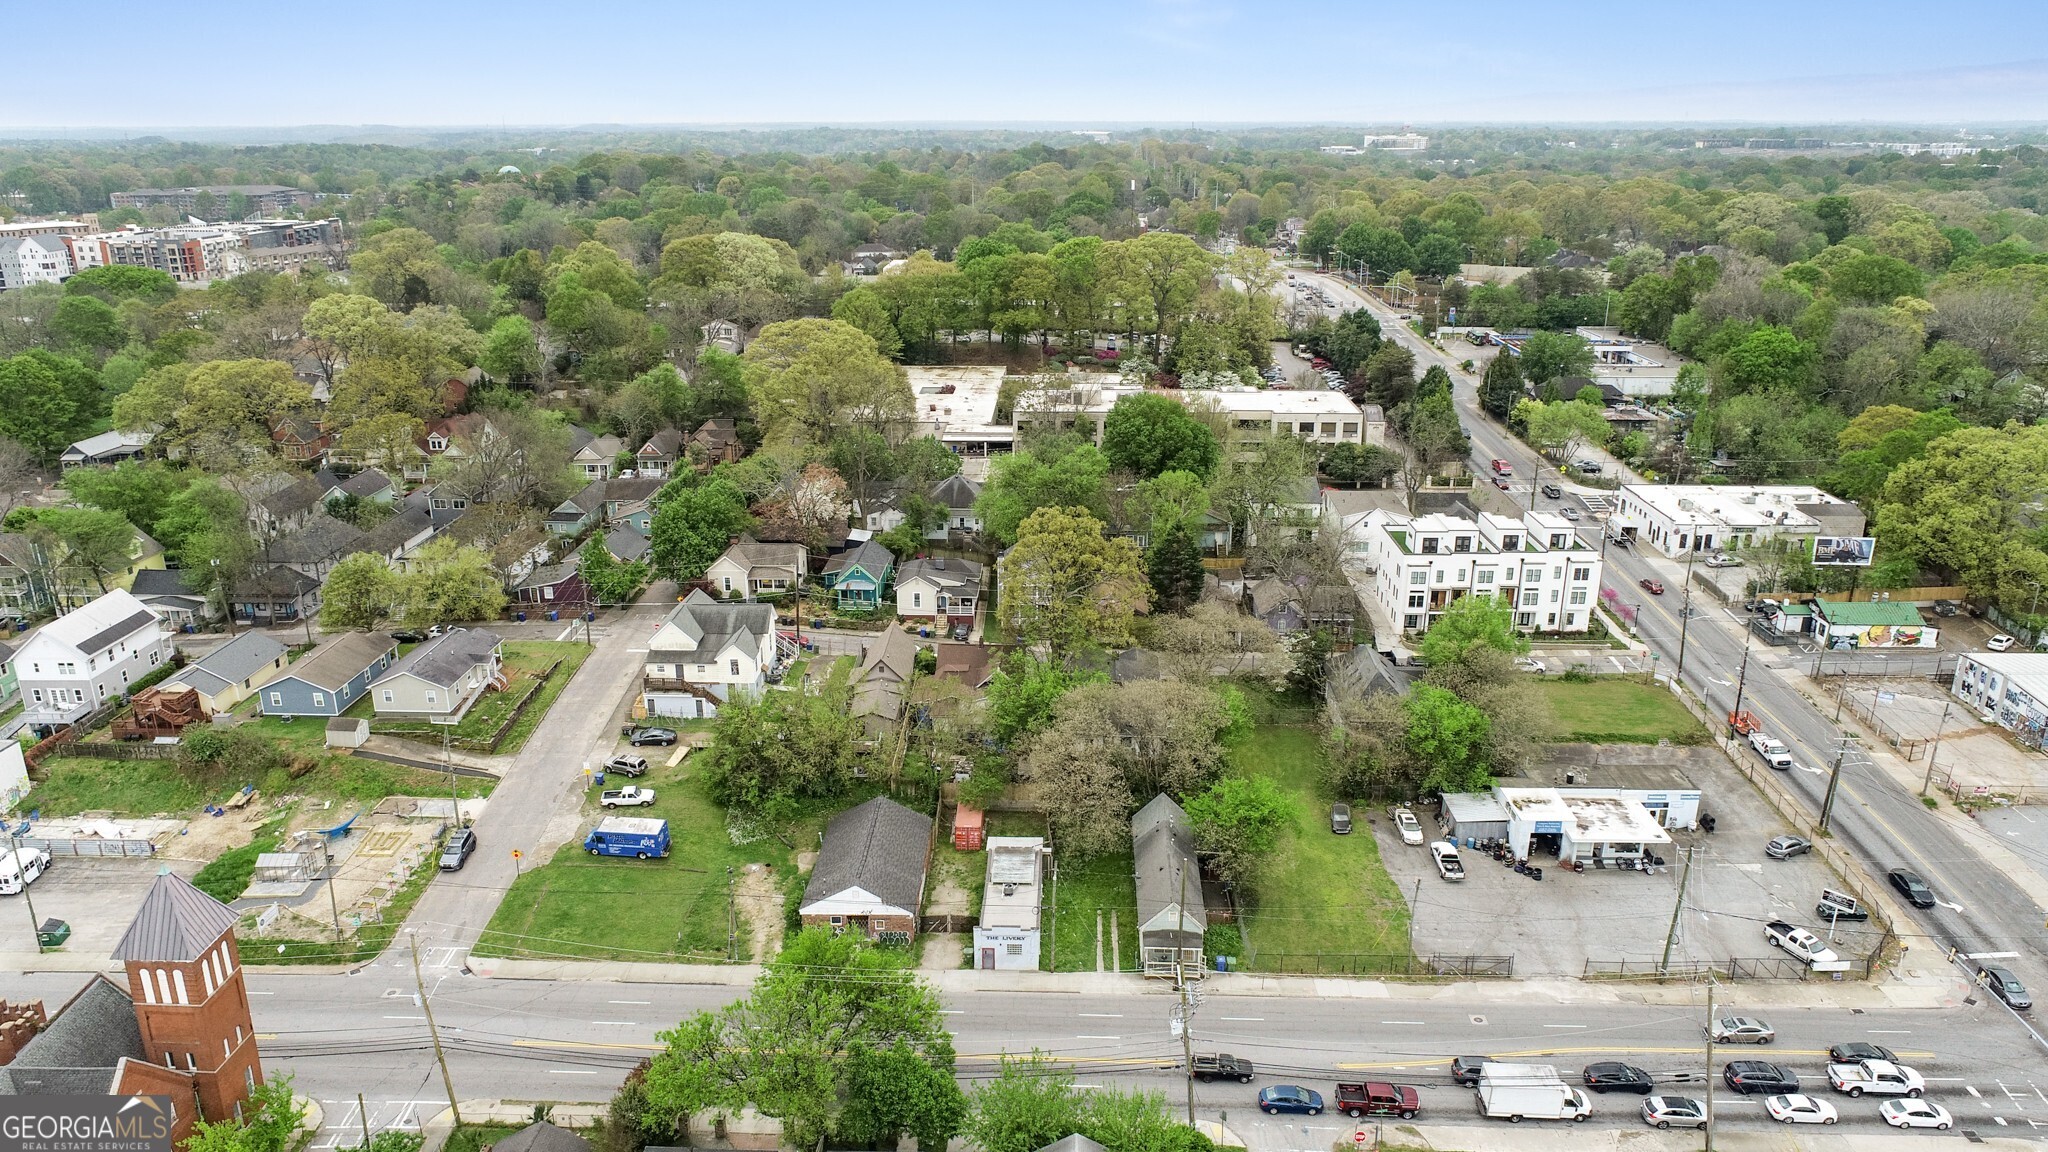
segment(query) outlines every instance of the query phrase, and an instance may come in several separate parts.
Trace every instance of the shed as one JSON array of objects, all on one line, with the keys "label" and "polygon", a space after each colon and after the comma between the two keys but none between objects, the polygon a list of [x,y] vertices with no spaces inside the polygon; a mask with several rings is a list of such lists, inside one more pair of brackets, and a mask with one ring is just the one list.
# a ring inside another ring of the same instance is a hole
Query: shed
[{"label": "shed", "polygon": [[325,746],[330,749],[337,748],[359,748],[366,742],[369,731],[368,719],[356,717],[335,717],[328,721],[325,731]]},{"label": "shed", "polygon": [[983,811],[961,805],[956,811],[953,835],[953,846],[960,851],[977,851],[983,848],[985,837],[985,815]]},{"label": "shed", "polygon": [[1508,834],[1508,814],[1500,799],[1491,793],[1445,793],[1443,797],[1443,813],[1451,824],[1450,836],[1456,841],[1470,848],[1476,840],[1505,839]]},{"label": "shed", "polygon": [[1162,793],[1139,810],[1132,820],[1141,962],[1145,976],[1196,976],[1201,973],[1204,940],[1207,924],[1201,877],[1188,818],[1180,806]]}]

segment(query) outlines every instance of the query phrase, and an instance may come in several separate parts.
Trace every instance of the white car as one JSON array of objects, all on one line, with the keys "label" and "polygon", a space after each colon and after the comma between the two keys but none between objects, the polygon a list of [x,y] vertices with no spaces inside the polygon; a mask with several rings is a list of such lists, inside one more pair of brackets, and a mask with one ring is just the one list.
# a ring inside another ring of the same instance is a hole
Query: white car
[{"label": "white car", "polygon": [[1895,1099],[1882,1102],[1879,1109],[1881,1117],[1889,1125],[1900,1128],[1933,1128],[1946,1131],[1953,1125],[1952,1115],[1942,1106],[1919,1099]]},{"label": "white car", "polygon": [[1425,838],[1420,824],[1413,812],[1405,808],[1395,810],[1394,821],[1404,844],[1418,846],[1423,844]]},{"label": "white car", "polygon": [[1813,1123],[1828,1125],[1836,1124],[1838,1118],[1836,1110],[1828,1101],[1800,1094],[1772,1096],[1766,1099],[1765,1106],[1772,1119],[1786,1124]]},{"label": "white car", "polygon": [[1997,634],[1986,641],[1986,649],[1995,652],[2005,652],[2014,646],[2016,642],[2015,638],[2006,634]]},{"label": "white car", "polygon": [[1807,929],[1793,926],[1781,921],[1772,921],[1765,926],[1764,935],[1768,942],[1813,965],[1836,963],[1841,958],[1815,934]]},{"label": "white car", "polygon": [[1518,670],[1539,674],[1544,674],[1547,670],[1542,661],[1533,657],[1524,656],[1516,658],[1515,665]]}]

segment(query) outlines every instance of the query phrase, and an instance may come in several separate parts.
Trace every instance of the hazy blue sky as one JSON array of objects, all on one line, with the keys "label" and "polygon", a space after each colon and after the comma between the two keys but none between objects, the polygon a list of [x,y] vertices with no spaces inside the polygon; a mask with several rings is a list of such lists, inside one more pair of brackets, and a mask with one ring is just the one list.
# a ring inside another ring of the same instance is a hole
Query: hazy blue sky
[{"label": "hazy blue sky", "polygon": [[[1396,4],[1370,0],[1078,0],[722,3],[362,0],[281,10],[207,1],[172,4],[104,0],[91,6],[89,35],[70,4],[8,5],[7,40],[52,49],[53,59],[0,74],[0,126],[405,125],[940,121],[1181,122],[1386,122],[1442,120],[1903,120],[1939,123],[2048,118],[2048,18],[2042,0],[1675,2],[1602,0]],[[103,50],[122,62],[67,63]]]}]

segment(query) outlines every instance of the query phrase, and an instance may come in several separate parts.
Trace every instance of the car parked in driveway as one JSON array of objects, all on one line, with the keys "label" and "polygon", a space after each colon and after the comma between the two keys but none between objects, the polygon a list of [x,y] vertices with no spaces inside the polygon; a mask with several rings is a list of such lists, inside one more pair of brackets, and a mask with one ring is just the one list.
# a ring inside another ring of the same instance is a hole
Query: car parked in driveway
[{"label": "car parked in driveway", "polygon": [[1794,1093],[1772,1096],[1765,1101],[1766,1109],[1771,1118],[1782,1123],[1812,1123],[1826,1125],[1836,1124],[1838,1117],[1836,1110],[1830,1102],[1801,1094]]},{"label": "car parked in driveway", "polygon": [[1661,1130],[1667,1130],[1674,1126],[1705,1130],[1707,1125],[1705,1105],[1702,1101],[1688,1097],[1660,1096],[1652,1095],[1643,1100],[1642,1115],[1646,1123]]},{"label": "car parked in driveway", "polygon": [[1978,978],[1986,988],[2015,1011],[2024,1012],[2031,1010],[2032,1002],[2028,990],[2010,970],[2001,966],[1987,965],[1979,968]]},{"label": "car parked in driveway", "polygon": [[629,738],[629,743],[634,746],[660,745],[664,746],[676,744],[677,736],[673,730],[662,728],[645,728],[634,731]]},{"label": "car parked in driveway", "polygon": [[602,770],[608,774],[615,774],[631,777],[643,776],[649,769],[648,762],[642,757],[635,755],[617,755],[605,760]]},{"label": "car parked in driveway", "polygon": [[1812,848],[1811,842],[1802,837],[1791,835],[1781,835],[1767,842],[1764,849],[1767,856],[1773,859],[1785,859],[1810,852]]},{"label": "car parked in driveway", "polygon": [[1665,586],[1661,580],[1646,577],[1638,581],[1641,588],[1653,595],[1662,595],[1665,591]]},{"label": "car parked in driveway", "polygon": [[1771,921],[1765,926],[1764,933],[1767,942],[1774,945],[1811,965],[1830,964],[1839,961],[1840,956],[1815,934],[1809,930],[1781,921]]},{"label": "car parked in driveway", "polygon": [[1301,1114],[1313,1116],[1322,1114],[1324,1104],[1322,1096],[1316,1091],[1295,1085],[1273,1085],[1261,1090],[1258,1095],[1258,1107],[1267,1114]]},{"label": "car parked in driveway", "polygon": [[1418,846],[1422,845],[1425,839],[1420,822],[1411,810],[1402,807],[1394,812],[1394,822],[1403,844]]},{"label": "car parked in driveway", "polygon": [[1769,1025],[1755,1018],[1743,1017],[1721,1017],[1706,1025],[1705,1032],[1714,1042],[1723,1044],[1742,1043],[1771,1044],[1775,1038],[1775,1032]]},{"label": "car parked in driveway", "polygon": [[1586,1066],[1582,1072],[1583,1084],[1590,1090],[1603,1093],[1611,1091],[1635,1092],[1647,1096],[1653,1089],[1653,1082],[1650,1074],[1641,1068],[1621,1062],[1598,1062]]},{"label": "car parked in driveway", "polygon": [[1892,868],[1886,873],[1889,883],[1907,899],[1916,908],[1932,908],[1936,902],[1933,892],[1918,873],[1906,868]]},{"label": "car parked in driveway", "polygon": [[1777,1094],[1796,1093],[1799,1087],[1799,1077],[1775,1063],[1758,1060],[1736,1060],[1728,1063],[1724,1070],[1724,1080],[1728,1087],[1743,1095],[1758,1093]]}]

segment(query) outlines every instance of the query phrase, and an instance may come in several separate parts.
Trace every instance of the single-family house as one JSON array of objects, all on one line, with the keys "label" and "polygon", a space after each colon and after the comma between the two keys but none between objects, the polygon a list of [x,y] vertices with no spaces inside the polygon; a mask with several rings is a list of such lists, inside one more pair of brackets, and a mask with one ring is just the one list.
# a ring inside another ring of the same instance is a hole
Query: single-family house
[{"label": "single-family house", "polygon": [[39,545],[28,537],[17,533],[0,533],[0,616],[20,621],[52,611],[54,606],[54,549]]},{"label": "single-family house", "polygon": [[374,710],[379,718],[415,720],[449,724],[457,723],[483,693],[493,687],[504,688],[501,673],[503,638],[487,629],[453,628],[416,646],[370,684]]},{"label": "single-family house", "polygon": [[719,417],[706,420],[690,436],[684,447],[684,455],[703,469],[720,463],[737,462],[744,454],[744,446],[738,435],[734,420],[729,418]]},{"label": "single-family house", "polygon": [[828,560],[821,574],[821,583],[832,590],[835,602],[841,609],[872,609],[878,606],[895,568],[895,557],[887,548],[872,540],[866,540]]},{"label": "single-family house", "polygon": [[935,676],[954,680],[968,688],[978,690],[986,688],[992,680],[1001,650],[984,645],[961,642],[941,641],[936,646]]},{"label": "single-family house", "polygon": [[163,546],[139,529],[134,529],[126,563],[110,562],[104,557],[89,557],[59,545],[57,549],[54,588],[58,603],[65,606],[75,606],[89,602],[107,590],[131,588],[135,575],[144,570],[165,568],[166,564]]},{"label": "single-family house", "polygon": [[1189,819],[1179,805],[1162,793],[1146,804],[1132,817],[1132,828],[1141,970],[1148,977],[1198,977],[1201,973],[1207,919],[1200,870]]},{"label": "single-family house", "polygon": [[635,452],[635,469],[641,476],[662,477],[669,476],[681,458],[683,438],[681,433],[672,427],[657,432]]},{"label": "single-family house", "polygon": [[396,661],[396,643],[383,633],[349,632],[332,637],[288,667],[284,674],[264,685],[259,695],[261,713],[267,716],[338,716],[368,692],[372,682]]},{"label": "single-family house", "polygon": [[1043,888],[1044,867],[1047,851],[1043,837],[991,836],[985,840],[987,866],[981,911],[973,932],[975,967],[982,970],[1038,970],[1041,955],[1040,918],[1046,897]]},{"label": "single-family house", "polygon": [[236,619],[258,627],[283,624],[309,619],[318,613],[321,603],[321,583],[295,569],[273,565],[226,584],[225,589]]},{"label": "single-family house", "polygon": [[536,567],[512,586],[512,597],[515,603],[565,611],[581,611],[589,597],[581,575],[578,561],[572,557],[569,561]]},{"label": "single-family house", "polygon": [[[15,645],[0,643],[0,708],[12,707],[19,694],[19,684],[14,663]],[[0,743],[0,753],[4,753],[6,745]]]},{"label": "single-family house", "polygon": [[651,547],[650,537],[629,527],[620,527],[607,532],[605,536],[605,548],[620,563],[636,563],[647,560]]},{"label": "single-family house", "polygon": [[108,431],[73,443],[59,457],[60,468],[64,470],[82,466],[111,465],[142,458],[154,436],[149,432]]},{"label": "single-family house", "polygon": [[130,684],[142,678],[172,657],[171,635],[154,612],[125,590],[115,589],[43,626],[24,642],[15,657],[17,679],[24,697],[24,719],[29,726],[42,730],[75,722],[97,708],[128,693]]},{"label": "single-family house", "polygon": [[1346,583],[1319,585],[1305,593],[1275,577],[1269,577],[1248,584],[1246,594],[1250,614],[1284,636],[1308,629],[1326,629],[1347,637],[1353,628],[1358,607],[1356,595]]},{"label": "single-family house", "polygon": [[392,504],[396,497],[396,489],[390,478],[381,470],[368,468],[344,478],[323,470],[314,477],[323,483],[323,501],[330,505],[351,496],[366,503]]},{"label": "single-family house", "polygon": [[279,474],[252,502],[247,512],[251,528],[260,537],[268,538],[300,528],[317,512],[324,512],[325,489],[314,477],[306,475],[291,476]]},{"label": "single-family house", "polygon": [[323,461],[327,450],[332,441],[331,434],[324,432],[318,421],[303,415],[287,414],[274,417],[270,427],[271,441],[280,458],[291,463],[319,466]]},{"label": "single-family house", "polygon": [[703,347],[714,347],[733,355],[740,355],[745,349],[745,328],[736,322],[724,319],[715,319],[699,327]]},{"label": "single-family house", "polygon": [[598,435],[579,426],[571,426],[571,465],[588,480],[604,480],[612,478],[615,471],[616,461],[623,448],[620,438],[611,434]]},{"label": "single-family house", "polygon": [[808,570],[808,553],[804,545],[793,543],[762,543],[743,538],[730,546],[706,569],[705,578],[720,595],[730,598],[780,595],[795,590],[802,575]]},{"label": "single-family house", "polygon": [[605,492],[608,480],[596,479],[587,484],[583,489],[565,500],[546,516],[545,525],[548,532],[561,538],[574,538],[601,521],[605,504]]},{"label": "single-family house", "polygon": [[602,516],[606,526],[613,526],[624,511],[646,505],[667,482],[665,477],[636,476],[615,478],[607,482]]},{"label": "single-family house", "polygon": [[915,673],[915,659],[920,646],[915,638],[899,627],[891,627],[884,630],[866,645],[854,677],[853,713],[862,720],[868,735],[877,738],[895,732],[905,711],[910,683]]},{"label": "single-family house", "polygon": [[142,603],[153,610],[166,625],[174,630],[194,629],[218,616],[210,597],[194,590],[185,583],[185,578],[192,573],[183,570],[147,569],[136,573],[129,590]]},{"label": "single-family house", "polygon": [[311,515],[302,526],[267,542],[257,562],[257,567],[278,566],[290,568],[316,581],[322,580],[341,558],[359,549],[364,533],[353,525],[322,512]]},{"label": "single-family house", "polygon": [[947,522],[928,533],[928,538],[944,539],[955,533],[964,535],[978,533],[981,528],[981,520],[974,508],[983,486],[958,474],[939,480],[928,492],[928,498],[947,509]]},{"label": "single-family house", "polygon": [[932,621],[942,627],[965,625],[971,627],[976,614],[985,569],[979,562],[958,558],[934,557],[906,561],[897,572],[895,582],[896,611],[899,617]]},{"label": "single-family house", "polygon": [[[855,502],[852,524],[876,536],[891,531],[905,522],[907,516],[902,507],[904,493],[899,488],[892,487]],[[931,538],[945,538],[944,529],[936,529]]]},{"label": "single-family house", "polygon": [[847,260],[842,262],[843,269],[848,275],[875,276],[892,260],[896,259],[900,254],[884,245],[869,243],[853,249]]},{"label": "single-family house", "polygon": [[590,1142],[573,1132],[556,1126],[546,1121],[536,1121],[507,1136],[497,1140],[490,1146],[491,1152],[590,1152]]},{"label": "single-family house", "polygon": [[880,940],[905,943],[915,936],[931,848],[933,820],[886,797],[877,797],[836,815],[828,825],[798,909],[804,926],[826,926],[835,934],[852,931]]},{"label": "single-family house", "polygon": [[650,502],[645,499],[616,505],[614,509],[613,523],[619,527],[628,528],[643,535],[651,536],[654,511]]},{"label": "single-family house", "polygon": [[649,641],[642,687],[642,706],[648,715],[688,718],[716,716],[718,704],[738,696],[759,696],[781,658],[773,606],[762,602],[722,603],[697,588],[669,613]]},{"label": "single-family house", "polygon": [[188,688],[196,692],[208,714],[228,711],[283,673],[290,663],[288,650],[284,644],[263,632],[247,630],[211,652],[174,673],[158,686],[163,689]]},{"label": "single-family house", "polygon": [[438,525],[429,509],[408,506],[403,508],[376,525],[358,539],[350,551],[371,553],[381,556],[394,568],[402,568],[406,560],[433,538],[449,520]]}]

